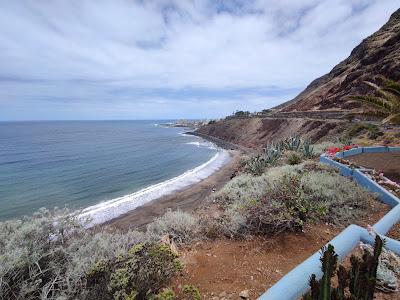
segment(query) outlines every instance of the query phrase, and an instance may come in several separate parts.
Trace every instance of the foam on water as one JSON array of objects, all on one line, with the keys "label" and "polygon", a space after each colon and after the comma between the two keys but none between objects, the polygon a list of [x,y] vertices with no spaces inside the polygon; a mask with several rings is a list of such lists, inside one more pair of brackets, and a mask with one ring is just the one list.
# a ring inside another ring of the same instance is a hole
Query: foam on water
[{"label": "foam on water", "polygon": [[160,183],[151,186],[131,194],[117,198],[94,205],[84,209],[81,216],[84,217],[89,217],[91,220],[87,227],[91,227],[97,224],[100,224],[113,219],[146,203],[191,185],[197,183],[206,178],[219,169],[231,159],[231,157],[228,151],[220,149],[210,160],[205,163],[178,176]]},{"label": "foam on water", "polygon": [[189,142],[185,144],[190,145],[191,145],[195,146],[199,148],[200,147],[205,147],[211,149],[217,149],[215,145],[213,143],[202,140],[202,141]]}]

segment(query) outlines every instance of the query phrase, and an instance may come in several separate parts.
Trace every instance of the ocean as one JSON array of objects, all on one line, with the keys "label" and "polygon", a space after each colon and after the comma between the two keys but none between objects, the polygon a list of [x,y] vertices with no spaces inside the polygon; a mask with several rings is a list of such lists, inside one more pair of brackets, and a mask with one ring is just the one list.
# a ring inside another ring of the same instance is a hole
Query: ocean
[{"label": "ocean", "polygon": [[230,156],[224,151],[217,148],[212,144],[197,137],[183,134],[186,129],[161,126],[167,121],[50,121],[46,122],[0,122],[0,221],[32,214],[40,208],[68,207],[73,210],[84,209],[83,214],[88,215],[93,219],[93,224],[97,224],[118,216],[144,203],[183,187],[195,183],[208,176],[228,160]]}]

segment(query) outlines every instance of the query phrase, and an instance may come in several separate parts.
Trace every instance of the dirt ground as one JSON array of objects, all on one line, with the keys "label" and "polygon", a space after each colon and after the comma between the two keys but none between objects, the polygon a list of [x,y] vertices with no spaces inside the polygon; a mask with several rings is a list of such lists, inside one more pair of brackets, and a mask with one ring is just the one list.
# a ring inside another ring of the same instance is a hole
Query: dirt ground
[{"label": "dirt ground", "polygon": [[393,227],[389,232],[387,235],[388,237],[398,240],[400,240],[400,225],[399,223],[394,226]]},{"label": "dirt ground", "polygon": [[382,171],[386,177],[396,182],[400,182],[400,152],[395,152],[391,153],[365,153],[348,157],[347,159],[353,162],[358,165],[363,167],[375,169],[377,171]]},{"label": "dirt ground", "polygon": [[[327,224],[305,226],[304,232],[284,234],[272,237],[257,237],[251,240],[232,240],[226,239],[200,242],[190,247],[180,250],[182,259],[185,264],[184,272],[175,278],[171,286],[179,296],[181,287],[186,284],[195,285],[199,290],[203,299],[240,299],[239,293],[244,290],[249,290],[250,299],[256,299],[288,272],[318,250],[343,229]],[[362,218],[358,223],[363,226],[373,224],[381,218],[389,209],[386,205],[376,202],[369,209],[369,217]]]}]

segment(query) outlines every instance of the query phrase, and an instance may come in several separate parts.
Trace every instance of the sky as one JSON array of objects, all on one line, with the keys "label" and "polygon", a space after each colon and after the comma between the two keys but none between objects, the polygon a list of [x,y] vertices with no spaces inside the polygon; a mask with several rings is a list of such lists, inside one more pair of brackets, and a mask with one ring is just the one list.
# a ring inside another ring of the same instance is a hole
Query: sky
[{"label": "sky", "polygon": [[341,61],[365,38],[380,28],[400,5],[400,0],[230,0],[52,0],[24,0],[16,1],[0,0],[0,121],[13,120],[86,120],[216,118],[228,115],[237,110],[259,111],[292,99],[314,79],[328,72]]}]

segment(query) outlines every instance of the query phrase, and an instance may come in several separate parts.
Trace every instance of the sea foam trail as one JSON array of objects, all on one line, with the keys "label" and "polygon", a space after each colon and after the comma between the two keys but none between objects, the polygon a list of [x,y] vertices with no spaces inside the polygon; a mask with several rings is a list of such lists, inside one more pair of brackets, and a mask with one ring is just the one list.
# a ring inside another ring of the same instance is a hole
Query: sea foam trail
[{"label": "sea foam trail", "polygon": [[206,178],[226,164],[231,158],[230,152],[220,149],[209,161],[176,177],[151,186],[131,194],[100,203],[89,207],[83,210],[81,217],[85,218],[89,217],[91,221],[87,226],[88,227],[103,223],[118,217],[144,204],[183,188],[199,182]]}]

